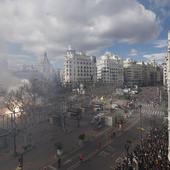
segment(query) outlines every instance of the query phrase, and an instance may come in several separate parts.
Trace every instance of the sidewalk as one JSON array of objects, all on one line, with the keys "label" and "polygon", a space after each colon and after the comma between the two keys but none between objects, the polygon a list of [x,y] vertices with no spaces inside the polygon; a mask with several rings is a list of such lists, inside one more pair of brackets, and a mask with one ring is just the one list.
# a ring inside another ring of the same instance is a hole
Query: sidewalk
[{"label": "sidewalk", "polygon": [[[57,167],[56,159],[54,158],[55,152],[54,142],[62,142],[64,147],[64,153],[65,157],[62,158],[62,162],[64,166],[62,170],[70,168],[75,166],[79,166],[79,158],[80,154],[84,154],[86,160],[93,156],[94,155],[99,151],[101,150],[97,149],[97,144],[99,140],[104,141],[108,138],[107,133],[109,133],[109,131],[100,132],[96,133],[98,134],[94,141],[88,142],[81,148],[79,148],[78,143],[78,135],[89,130],[90,128],[89,124],[85,121],[81,123],[81,127],[79,128],[74,128],[72,132],[68,134],[62,132],[60,128],[49,125],[47,122],[43,123],[35,128],[34,135],[34,140],[35,148],[25,154],[24,155],[24,170],[37,170],[47,165],[47,163],[53,165],[51,166]],[[0,161],[0,169],[5,170],[10,170],[15,169],[18,163],[18,158],[15,158],[8,154],[1,154]],[[130,118],[128,123],[127,126],[133,122],[133,118]]]},{"label": "sidewalk", "polygon": [[[85,143],[83,147],[69,155],[65,156],[67,157],[62,158],[62,165],[60,169],[63,170],[72,170],[78,167],[82,163],[83,165],[83,162],[80,162],[79,158],[81,154],[84,156],[84,161],[86,161],[88,160],[102,150],[113,141],[113,138],[108,139],[110,138],[107,137],[111,137],[107,134],[111,132],[108,130],[109,131],[104,131],[103,134],[98,135],[95,139],[96,140]],[[115,133],[116,131],[116,136],[120,136],[121,135],[125,132],[127,131],[135,125],[139,120],[139,118],[136,119],[136,116],[135,118],[131,118],[128,123],[127,126],[126,125],[122,131],[121,132],[118,128],[116,129],[111,128],[113,129]],[[56,162],[52,164],[51,167],[54,167],[56,170],[58,166],[58,163]],[[99,147],[99,141],[101,145]],[[103,142],[104,139],[104,144]]]},{"label": "sidewalk", "polygon": [[[80,165],[80,163],[79,158],[81,154],[84,156],[84,161],[87,160],[88,157],[86,156],[90,155],[88,154],[94,151],[94,148],[96,148],[96,144],[93,142],[87,142],[84,146],[75,152],[71,154],[70,155],[63,158],[62,161],[62,165],[61,170],[69,170],[73,169],[78,166]],[[52,165],[52,166],[56,168],[57,168],[58,165],[57,162]]]},{"label": "sidewalk", "polygon": [[[50,162],[54,162],[55,158],[54,159],[55,151],[54,142],[62,142],[64,149],[64,154],[70,153],[71,152],[79,147],[77,143],[78,143],[78,136],[89,128],[88,124],[85,123],[87,122],[82,121],[81,124],[80,128],[74,127],[73,126],[73,131],[69,133],[64,133],[61,129],[56,126],[51,125],[47,122],[41,124],[36,127],[35,126],[34,135],[34,142],[35,148],[34,148],[30,151],[24,154],[24,170],[37,170],[44,165],[44,163]],[[18,163],[18,158],[16,157],[11,157],[10,153],[0,154],[0,169],[5,170],[10,170],[15,169]]]}]

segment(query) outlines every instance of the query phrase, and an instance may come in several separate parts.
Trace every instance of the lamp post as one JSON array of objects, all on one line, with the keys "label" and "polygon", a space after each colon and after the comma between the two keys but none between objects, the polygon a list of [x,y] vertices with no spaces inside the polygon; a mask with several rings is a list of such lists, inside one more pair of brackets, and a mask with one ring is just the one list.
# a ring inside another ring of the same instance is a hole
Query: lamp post
[{"label": "lamp post", "polygon": [[142,110],[142,105],[137,106],[139,107],[140,121],[140,136],[141,146],[142,144],[142,140],[143,136],[142,131],[142,115],[141,108]]},{"label": "lamp post", "polygon": [[12,147],[13,153],[13,155],[16,156],[17,155],[16,146],[16,130],[15,117],[16,119],[15,115],[15,111],[14,111],[12,112],[11,113],[11,137],[12,141],[11,144],[13,148]]}]

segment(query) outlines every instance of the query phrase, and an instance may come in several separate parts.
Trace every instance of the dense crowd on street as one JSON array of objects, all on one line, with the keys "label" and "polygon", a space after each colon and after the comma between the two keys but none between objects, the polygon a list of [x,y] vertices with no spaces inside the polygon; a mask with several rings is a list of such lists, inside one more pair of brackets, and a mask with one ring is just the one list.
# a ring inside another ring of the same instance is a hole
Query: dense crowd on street
[{"label": "dense crowd on street", "polygon": [[147,135],[145,139],[142,141],[140,145],[138,144],[131,153],[128,153],[127,151],[127,156],[120,162],[118,163],[116,168],[114,169],[117,170],[170,170],[170,164],[168,161],[168,156],[167,158],[168,152],[168,128],[164,126],[165,127],[154,128],[150,131],[149,135]]}]

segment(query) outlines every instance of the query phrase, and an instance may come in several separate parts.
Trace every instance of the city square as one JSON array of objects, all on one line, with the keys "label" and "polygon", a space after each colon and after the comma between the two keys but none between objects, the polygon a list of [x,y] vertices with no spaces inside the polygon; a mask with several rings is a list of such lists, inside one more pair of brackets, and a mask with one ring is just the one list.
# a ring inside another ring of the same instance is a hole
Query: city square
[{"label": "city square", "polygon": [[0,28],[1,32],[0,53],[0,170],[170,170],[170,30],[170,4],[169,0],[123,0],[93,0],[73,0],[69,1],[63,0],[2,0],[0,4]]}]

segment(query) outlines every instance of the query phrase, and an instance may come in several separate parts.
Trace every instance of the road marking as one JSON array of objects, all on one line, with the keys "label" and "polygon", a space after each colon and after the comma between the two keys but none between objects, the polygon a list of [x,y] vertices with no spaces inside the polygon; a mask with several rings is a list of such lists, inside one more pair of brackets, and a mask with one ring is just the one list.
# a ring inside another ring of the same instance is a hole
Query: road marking
[{"label": "road marking", "polygon": [[107,146],[105,150],[106,150],[106,151],[111,153],[115,151],[115,149],[111,146],[109,146],[111,145]]},{"label": "road marking", "polygon": [[49,168],[52,170],[59,170],[54,167],[50,165],[46,167]]},{"label": "road marking", "polygon": [[105,151],[103,151],[99,153],[99,157],[100,156],[106,157],[110,155],[111,154]]},{"label": "road marking", "polygon": [[67,160],[63,163],[65,165],[71,162],[73,160],[69,159]]},{"label": "road marking", "polygon": [[76,168],[80,165],[80,162],[79,161],[77,162],[70,167],[66,169],[68,170],[72,170]]}]

